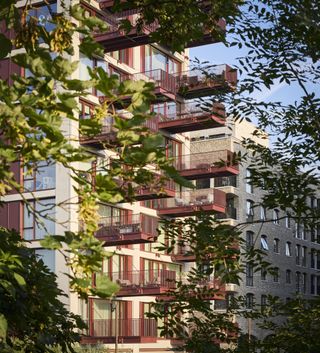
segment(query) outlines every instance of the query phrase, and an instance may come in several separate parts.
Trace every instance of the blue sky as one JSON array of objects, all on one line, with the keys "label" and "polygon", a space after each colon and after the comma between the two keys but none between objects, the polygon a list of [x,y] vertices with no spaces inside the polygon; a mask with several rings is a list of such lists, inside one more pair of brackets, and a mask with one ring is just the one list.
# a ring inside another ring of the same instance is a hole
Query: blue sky
[{"label": "blue sky", "polygon": [[[197,47],[190,50],[190,58],[192,59],[196,57],[201,61],[208,61],[213,64],[228,64],[232,66],[237,64],[237,57],[245,55],[246,51],[245,49],[240,50],[235,47],[229,48],[225,47],[223,44],[219,43],[215,44]],[[272,86],[270,90],[266,89],[261,92],[258,92],[253,96],[263,101],[279,101],[285,104],[288,103],[292,103],[296,100],[299,100],[299,98],[302,93],[301,89],[297,85],[293,85],[289,86],[283,83],[279,83]],[[309,88],[316,92],[317,95],[320,96],[320,86],[310,86]]]}]

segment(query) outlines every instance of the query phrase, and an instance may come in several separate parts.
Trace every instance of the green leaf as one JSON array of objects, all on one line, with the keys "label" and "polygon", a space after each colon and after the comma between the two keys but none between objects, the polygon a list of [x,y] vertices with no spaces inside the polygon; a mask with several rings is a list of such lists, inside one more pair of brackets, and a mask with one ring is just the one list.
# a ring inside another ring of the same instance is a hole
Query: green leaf
[{"label": "green leaf", "polygon": [[97,275],[96,278],[96,287],[94,291],[96,296],[97,295],[103,298],[109,298],[113,296],[120,289],[119,285],[111,281],[110,278],[105,275]]},{"label": "green leaf", "polygon": [[7,332],[8,324],[6,319],[4,315],[2,314],[0,314],[0,338],[5,338],[7,334]]},{"label": "green leaf", "polygon": [[20,274],[16,273],[13,274],[13,275],[15,279],[20,286],[24,286],[26,285],[26,281],[25,280]]},{"label": "green leaf", "polygon": [[62,248],[62,244],[61,241],[65,238],[61,236],[45,236],[45,238],[44,239],[40,241],[41,246],[42,246],[45,248],[55,250],[60,249]]}]

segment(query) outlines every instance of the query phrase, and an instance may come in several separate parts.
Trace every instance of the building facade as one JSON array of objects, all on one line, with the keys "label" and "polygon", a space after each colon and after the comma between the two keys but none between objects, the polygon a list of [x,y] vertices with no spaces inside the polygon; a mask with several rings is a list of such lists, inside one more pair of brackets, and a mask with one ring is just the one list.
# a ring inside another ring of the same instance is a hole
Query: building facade
[{"label": "building facade", "polygon": [[[276,296],[286,301],[298,294],[311,298],[320,294],[320,278],[318,274],[319,266],[318,262],[320,251],[319,228],[311,228],[298,223],[291,214],[289,210],[284,211],[279,208],[267,209],[262,202],[264,191],[249,183],[250,174],[249,161],[243,161],[239,166],[239,175],[220,178],[204,179],[197,185],[200,188],[209,186],[223,190],[226,194],[226,218],[231,225],[241,225],[242,236],[247,246],[262,250],[265,254],[265,260],[276,270],[271,273],[263,268],[256,272],[251,264],[245,264],[245,269],[240,286],[235,287],[237,294],[244,297],[248,309],[255,308],[266,305],[268,295]],[[228,148],[232,152],[248,152],[242,145],[243,139],[252,139],[256,143],[267,147],[269,143],[268,134],[260,134],[259,138],[252,133],[256,130],[255,125],[246,121],[241,122],[234,122],[228,119],[227,126],[211,130],[192,132],[191,137],[191,153],[210,153],[218,149]],[[267,334],[248,319],[237,318],[243,332],[258,337],[263,337]],[[319,199],[311,199],[307,201],[312,208],[317,208],[319,204]],[[217,309],[224,309],[225,302],[216,302]]]},{"label": "building facade", "polygon": [[[210,112],[205,112],[197,106],[195,99],[208,97],[221,88],[231,90],[235,89],[237,79],[236,72],[227,65],[215,66],[215,76],[209,80],[204,78],[203,73],[189,70],[188,49],[182,54],[175,53],[151,41],[150,34],[157,26],[146,26],[139,34],[135,27],[127,34],[119,30],[119,20],[126,17],[134,24],[139,15],[136,9],[117,14],[111,12],[112,1],[80,1],[88,16],[98,16],[108,22],[109,30],[94,37],[105,48],[105,56],[92,59],[84,58],[77,49],[71,59],[80,61],[74,78],[86,80],[89,76],[87,68],[101,67],[109,74],[117,75],[120,79],[145,80],[155,83],[156,98],[151,109],[157,114],[148,126],[164,136],[167,156],[172,158],[181,175],[196,185],[195,191],[181,188],[170,182],[164,188],[167,197],[160,199],[158,194],[145,190],[136,197],[136,202],[116,205],[100,204],[99,230],[96,235],[114,255],[104,263],[102,271],[121,286],[114,301],[92,298],[86,303],[69,291],[68,278],[62,274],[68,272],[63,255],[59,252],[42,249],[39,242],[46,233],[24,205],[20,194],[13,193],[5,197],[6,205],[0,210],[0,224],[10,228],[16,228],[57,275],[59,285],[68,295],[65,303],[70,310],[81,315],[88,324],[88,330],[83,337],[83,343],[92,344],[102,343],[111,351],[134,352],[162,352],[172,349],[174,342],[160,337],[156,322],[146,316],[156,297],[172,288],[173,282],[189,271],[195,264],[180,253],[176,253],[172,256],[156,249],[163,240],[157,232],[159,218],[176,218],[192,216],[200,207],[206,212],[219,215],[233,225],[247,221],[258,220],[263,222],[248,225],[244,232],[248,244],[257,246],[266,251],[268,258],[279,270],[278,275],[272,276],[253,272],[249,266],[242,285],[236,290],[248,298],[248,308],[254,300],[263,304],[266,292],[288,298],[297,291],[312,296],[320,293],[320,281],[317,274],[320,264],[315,232],[307,231],[277,210],[265,210],[260,204],[261,192],[253,188],[246,180],[248,168],[230,163],[220,167],[214,164],[220,161],[232,161],[233,152],[241,151],[241,137],[250,137],[254,128],[251,124],[244,125],[226,126],[223,103],[216,104]],[[26,173],[17,162],[13,167],[16,177],[24,187],[23,197],[33,203],[36,210],[41,211],[52,205],[75,199],[74,183],[67,169],[58,164],[43,163],[32,175]],[[64,133],[96,156],[98,166],[110,158],[111,152],[103,147],[114,139],[115,131],[110,118],[106,117],[100,134],[90,139],[80,135],[77,121],[63,124]],[[67,230],[78,231],[79,225],[76,205],[68,204],[64,208],[56,207],[46,211],[42,220],[50,234],[62,234]],[[92,90],[89,95],[79,101],[80,119],[89,119],[94,107],[99,104],[100,93]],[[32,15],[38,17],[46,27],[51,15],[41,1],[33,1]],[[10,74],[15,73],[25,74],[7,58],[0,62],[0,77],[10,80]],[[201,44],[209,44],[217,41],[205,34]],[[51,2],[52,11],[62,11],[61,3]],[[223,301],[215,301],[216,310],[223,308]],[[266,146],[268,139],[256,141]],[[193,41],[190,46],[199,45]]]},{"label": "building facade", "polygon": [[[58,164],[40,163],[31,175],[17,162],[12,168],[24,189],[23,197],[19,193],[11,193],[4,198],[5,205],[0,212],[0,224],[5,227],[18,229],[52,271],[57,274],[59,286],[68,294],[65,304],[72,311],[81,315],[88,325],[88,329],[83,336],[83,344],[103,344],[111,350],[126,352],[161,352],[173,348],[173,341],[160,337],[156,322],[146,316],[154,299],[172,287],[177,279],[190,268],[190,264],[155,248],[163,241],[157,232],[158,219],[192,216],[202,206],[206,212],[224,214],[226,209],[226,193],[211,186],[204,190],[191,190],[180,187],[169,181],[164,188],[167,197],[158,200],[158,194],[145,189],[136,197],[137,202],[115,205],[101,204],[99,211],[101,218],[96,236],[103,241],[107,250],[115,254],[103,264],[102,271],[121,286],[114,301],[92,298],[86,303],[69,291],[68,278],[63,274],[68,272],[62,253],[41,248],[40,241],[47,234],[62,234],[68,230],[77,232],[79,228],[77,205],[67,202],[64,207],[50,207],[78,198],[74,189],[75,183],[67,169]],[[145,26],[139,34],[134,24],[139,15],[137,8],[120,13],[111,13],[112,1],[80,1],[88,16],[97,16],[107,22],[109,29],[104,33],[96,34],[95,39],[105,48],[105,56],[92,59],[85,58],[78,49],[70,59],[79,61],[79,68],[74,74],[74,78],[86,80],[90,77],[87,68],[101,67],[109,74],[117,75],[119,79],[144,80],[154,83],[156,97],[151,110],[157,114],[148,126],[164,136],[167,157],[173,158],[175,166],[185,178],[194,182],[205,177],[238,175],[238,166],[212,167],[213,162],[230,159],[231,152],[228,148],[212,153],[209,163],[206,156],[191,153],[190,132],[210,128],[215,128],[225,125],[223,104],[214,105],[211,112],[203,112],[195,103],[195,99],[208,96],[220,89],[234,90],[237,81],[236,72],[227,65],[215,66],[214,77],[208,80],[201,72],[189,70],[188,49],[179,54],[152,42],[150,35],[158,25]],[[112,120],[107,116],[104,121],[101,133],[94,138],[79,137],[79,127],[76,121],[66,121],[62,126],[64,134],[84,147],[96,157],[97,168],[115,154],[104,147],[109,142],[113,141],[115,134]],[[79,100],[80,119],[90,119],[93,108],[99,104],[101,95],[92,89],[85,98]],[[33,5],[30,15],[37,17],[43,25],[50,29],[50,11],[41,1],[32,1]],[[8,58],[0,62],[0,78],[11,80],[10,75],[16,73],[27,76],[29,72],[24,72]],[[38,223],[23,202],[24,198],[33,204],[36,210],[42,212],[41,220],[46,229]],[[128,34],[118,29],[122,18],[128,18],[134,25]],[[49,4],[53,12],[63,11],[60,0]],[[201,44],[211,44],[218,40],[205,33]],[[218,24],[224,29],[225,25],[222,19]],[[195,46],[201,43],[192,42],[189,46]],[[74,2],[64,1],[67,6]],[[81,38],[76,38],[76,43],[80,43]],[[21,0],[17,5],[24,5]]]}]

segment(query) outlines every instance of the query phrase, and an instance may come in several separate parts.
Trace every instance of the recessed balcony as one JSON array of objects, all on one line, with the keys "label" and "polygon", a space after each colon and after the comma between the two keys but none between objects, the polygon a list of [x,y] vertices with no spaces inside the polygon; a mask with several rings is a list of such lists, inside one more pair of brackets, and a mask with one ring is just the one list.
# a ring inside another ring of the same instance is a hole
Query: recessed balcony
[{"label": "recessed balcony", "polygon": [[139,343],[156,342],[157,336],[157,324],[155,319],[145,318],[129,318],[123,319],[117,318],[119,319],[100,319],[88,320],[87,324],[88,328],[84,333],[81,340],[81,344],[106,343],[115,343],[117,336],[117,341],[123,343]]},{"label": "recessed balcony", "polygon": [[179,193],[179,197],[163,199],[158,201],[158,205],[156,206],[159,216],[182,217],[191,216],[197,212],[202,211],[212,213],[224,213],[226,204],[226,197],[225,193],[220,190],[212,189],[200,189],[202,190],[187,191]]},{"label": "recessed balcony", "polygon": [[176,157],[173,164],[176,169],[180,172],[180,175],[189,180],[193,180],[197,179],[208,178],[223,176],[237,175],[239,172],[239,167],[234,162],[234,153],[230,151],[226,150],[221,150],[219,151],[205,152],[199,153],[195,153],[188,155],[184,155]]},{"label": "recessed balcony", "polygon": [[178,111],[172,114],[168,114],[166,115],[160,114],[157,116],[158,124],[159,129],[161,129],[173,134],[174,133],[180,133],[208,129],[212,128],[221,127],[225,125],[225,110],[223,104],[217,104],[213,105],[211,111],[206,111],[202,109],[198,104],[187,104],[182,107],[181,111]]},{"label": "recessed balcony", "polygon": [[160,270],[130,271],[120,272],[114,272],[109,275],[110,279],[120,285],[120,289],[116,296],[122,297],[127,296],[154,295],[158,295],[166,292],[171,289],[175,289],[176,272],[171,270],[162,269]]},{"label": "recessed balcony", "polygon": [[205,69],[202,70],[200,69],[177,73],[175,74],[177,81],[177,90],[178,94],[182,96],[186,99],[191,99],[209,96],[213,94],[218,91],[227,91],[234,90],[236,86],[237,82],[237,71],[229,66],[227,65],[218,65],[212,68],[208,68],[207,73]]},{"label": "recessed balcony", "polygon": [[154,242],[157,238],[158,218],[142,214],[134,214],[123,217],[109,217],[101,218],[99,224],[100,229],[96,233],[97,238],[105,242],[105,246],[113,246],[131,244],[149,243]]}]

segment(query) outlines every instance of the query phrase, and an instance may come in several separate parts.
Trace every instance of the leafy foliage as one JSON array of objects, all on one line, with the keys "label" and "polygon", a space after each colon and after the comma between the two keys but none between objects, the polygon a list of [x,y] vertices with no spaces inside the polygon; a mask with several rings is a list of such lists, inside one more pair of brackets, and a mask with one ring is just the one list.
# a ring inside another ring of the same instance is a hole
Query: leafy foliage
[{"label": "leafy foliage", "polygon": [[72,345],[81,339],[75,328],[84,328],[85,326],[80,317],[69,312],[61,301],[64,295],[57,285],[55,276],[35,254],[34,250],[27,247],[25,242],[21,240],[18,233],[1,228],[0,233],[0,332],[1,339],[0,344],[1,352],[42,352],[47,351],[47,346],[60,345],[63,350],[72,349]]}]

